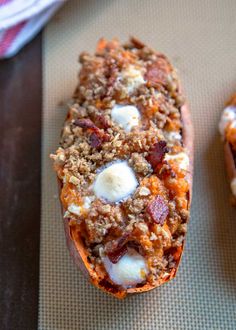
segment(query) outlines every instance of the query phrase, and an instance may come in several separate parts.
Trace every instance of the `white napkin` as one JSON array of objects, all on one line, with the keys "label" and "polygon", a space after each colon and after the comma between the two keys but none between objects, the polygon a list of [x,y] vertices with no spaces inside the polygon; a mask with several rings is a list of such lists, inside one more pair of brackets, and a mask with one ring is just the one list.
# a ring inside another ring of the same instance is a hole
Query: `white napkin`
[{"label": "white napkin", "polygon": [[59,8],[66,0],[0,0],[0,58],[7,58],[14,55],[28,42],[35,36]]}]

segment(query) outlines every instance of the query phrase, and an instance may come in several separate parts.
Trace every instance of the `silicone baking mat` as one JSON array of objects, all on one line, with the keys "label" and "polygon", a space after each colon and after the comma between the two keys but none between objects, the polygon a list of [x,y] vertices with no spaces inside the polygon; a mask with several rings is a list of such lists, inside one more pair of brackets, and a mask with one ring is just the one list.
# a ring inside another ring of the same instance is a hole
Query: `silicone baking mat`
[{"label": "silicone baking mat", "polygon": [[[236,209],[232,209],[228,204],[229,188],[225,181],[222,147],[218,133],[217,125],[224,102],[236,88],[236,0],[207,0],[123,1],[77,1],[69,0],[49,25],[44,34],[43,67],[43,129],[42,200],[40,276],[39,329],[87,330],[128,329],[236,329]],[[78,55],[83,50],[94,51],[96,42],[101,36],[108,38],[116,36],[125,42],[132,33],[156,49],[166,53],[178,69],[191,106],[192,116],[195,129],[195,171],[192,213],[184,256],[176,279],[154,291],[145,294],[132,296],[123,301],[119,301],[93,287],[86,281],[73,263],[66,247],[58,200],[56,179],[48,155],[56,149],[65,113],[65,104],[72,94],[77,80],[78,65],[77,61]]]}]

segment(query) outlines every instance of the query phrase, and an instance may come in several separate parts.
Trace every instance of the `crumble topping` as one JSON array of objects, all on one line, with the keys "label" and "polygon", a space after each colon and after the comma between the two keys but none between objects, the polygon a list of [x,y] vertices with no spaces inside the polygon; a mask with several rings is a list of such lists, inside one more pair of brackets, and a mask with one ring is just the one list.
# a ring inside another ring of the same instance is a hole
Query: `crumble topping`
[{"label": "crumble topping", "polygon": [[[162,276],[167,276],[178,263],[178,249],[182,247],[186,231],[188,216],[188,197],[189,185],[186,179],[189,168],[189,161],[187,153],[182,143],[182,126],[180,109],[184,101],[175,70],[164,55],[154,51],[135,39],[131,39],[129,43],[123,46],[116,40],[109,42],[101,39],[94,56],[84,52],[80,56],[81,69],[79,75],[79,82],[74,94],[74,104],[70,105],[62,133],[60,146],[55,154],[51,155],[58,178],[62,181],[61,200],[70,225],[76,228],[83,240],[89,254],[89,259],[94,269],[98,264],[103,266],[111,281],[126,288],[148,282],[152,284]],[[121,167],[101,180],[106,170],[119,163],[125,163],[130,170],[128,174]],[[135,268],[137,259],[141,268]],[[126,270],[133,267],[133,274]]]}]

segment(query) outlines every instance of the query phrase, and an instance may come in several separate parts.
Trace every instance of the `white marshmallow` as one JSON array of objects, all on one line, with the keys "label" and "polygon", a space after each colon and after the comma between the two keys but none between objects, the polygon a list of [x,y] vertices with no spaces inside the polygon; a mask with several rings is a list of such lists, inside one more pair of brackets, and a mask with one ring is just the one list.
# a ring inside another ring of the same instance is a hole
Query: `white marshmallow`
[{"label": "white marshmallow", "polygon": [[135,106],[131,105],[115,105],[112,110],[111,113],[111,117],[113,121],[122,126],[126,132],[129,132],[133,127],[138,125],[139,124],[140,114],[138,110]]},{"label": "white marshmallow", "polygon": [[137,284],[142,282],[145,280],[148,273],[148,268],[145,259],[138,253],[133,249],[128,249],[128,251],[115,265],[110,261],[108,257],[103,257],[103,261],[105,268],[111,279],[114,283],[122,286],[125,288],[133,287]]},{"label": "white marshmallow", "polygon": [[69,211],[65,211],[63,217],[66,218],[70,217],[70,212]]},{"label": "white marshmallow", "polygon": [[138,182],[136,178],[133,170],[128,165],[127,161],[113,163],[108,167],[107,167],[100,172],[97,177],[93,188],[95,193],[97,197],[105,199],[110,202],[117,202],[127,197],[132,194],[138,185]]},{"label": "white marshmallow", "polygon": [[78,215],[80,215],[81,211],[81,207],[76,205],[76,204],[73,203],[68,206],[68,211],[73,214]]},{"label": "white marshmallow", "polygon": [[179,163],[179,168],[183,170],[187,171],[189,167],[189,159],[188,155],[184,152],[180,152],[180,153],[172,155],[168,154],[166,154],[164,159],[167,161],[172,160],[173,160]]},{"label": "white marshmallow", "polygon": [[140,196],[147,196],[151,194],[151,191],[146,187],[141,187],[139,193]]},{"label": "white marshmallow", "polygon": [[236,198],[236,177],[232,179],[234,180],[231,181],[231,189],[232,193]]},{"label": "white marshmallow", "polygon": [[89,209],[91,205],[91,203],[95,200],[95,196],[87,196],[84,198],[84,202],[83,206],[85,209]]},{"label": "white marshmallow", "polygon": [[236,119],[235,119],[230,123],[229,127],[230,129],[235,128],[236,128]]},{"label": "white marshmallow", "polygon": [[178,132],[172,131],[170,132],[165,132],[164,134],[169,143],[174,144],[176,140],[177,141],[181,141],[182,137],[180,133]]},{"label": "white marshmallow", "polygon": [[129,94],[133,92],[134,92],[135,89],[146,82],[143,77],[143,74],[141,70],[136,68],[134,65],[129,65],[126,69],[122,70],[120,78],[124,83],[127,89],[127,91]]},{"label": "white marshmallow", "polygon": [[221,116],[221,118],[219,124],[219,130],[221,135],[224,136],[225,132],[225,130],[228,124],[235,120],[236,120],[236,107],[234,106],[229,106],[225,108]]}]

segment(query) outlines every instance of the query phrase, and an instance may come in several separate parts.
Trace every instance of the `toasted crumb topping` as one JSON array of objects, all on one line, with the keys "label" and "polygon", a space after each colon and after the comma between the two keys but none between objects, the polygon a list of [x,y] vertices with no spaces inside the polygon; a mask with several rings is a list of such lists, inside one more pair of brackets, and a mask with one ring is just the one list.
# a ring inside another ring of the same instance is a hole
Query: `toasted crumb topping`
[{"label": "toasted crumb topping", "polygon": [[[164,55],[154,51],[135,39],[131,39],[129,43],[122,45],[116,40],[109,42],[101,39],[94,56],[84,52],[80,56],[81,69],[79,75],[79,82],[74,94],[74,104],[69,106],[67,118],[63,128],[60,146],[51,157],[54,161],[54,167],[62,183],[61,198],[69,223],[80,235],[89,253],[89,259],[93,268],[102,264],[102,257],[111,255],[113,260],[119,260],[128,248],[132,248],[145,258],[148,270],[142,283],[153,283],[163,276],[167,276],[179,263],[179,250],[183,245],[189,214],[189,184],[186,178],[189,170],[188,155],[183,145],[181,113],[181,107],[184,102],[176,72]],[[133,171],[138,184],[134,191],[126,198],[113,203],[105,199],[97,197],[93,187],[98,174],[110,165],[125,160]],[[128,130],[112,118],[111,111],[117,105],[135,107],[140,113]]]}]

